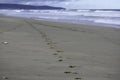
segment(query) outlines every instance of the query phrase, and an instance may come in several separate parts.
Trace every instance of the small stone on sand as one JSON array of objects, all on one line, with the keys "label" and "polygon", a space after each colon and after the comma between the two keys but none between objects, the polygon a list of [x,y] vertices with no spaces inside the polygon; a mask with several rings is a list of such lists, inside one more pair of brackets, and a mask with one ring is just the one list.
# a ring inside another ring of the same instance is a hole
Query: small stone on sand
[{"label": "small stone on sand", "polygon": [[4,76],[3,75],[2,79],[8,79],[8,77]]},{"label": "small stone on sand", "polygon": [[8,42],[1,42],[4,44],[8,44]]}]

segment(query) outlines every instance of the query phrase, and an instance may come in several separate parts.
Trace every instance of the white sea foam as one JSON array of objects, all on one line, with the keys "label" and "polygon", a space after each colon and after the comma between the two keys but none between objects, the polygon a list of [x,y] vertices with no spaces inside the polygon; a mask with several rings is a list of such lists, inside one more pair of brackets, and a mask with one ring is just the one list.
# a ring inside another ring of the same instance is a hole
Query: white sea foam
[{"label": "white sea foam", "polygon": [[103,17],[120,17],[120,12],[115,11],[117,12],[109,12],[103,11],[105,12],[101,11],[103,12],[88,12],[80,13],[81,15],[86,16],[90,16]]},{"label": "white sea foam", "polygon": [[109,20],[101,19],[97,19],[99,20],[94,20],[94,22],[101,23],[106,23],[111,24],[120,25],[120,21],[116,20]]},{"label": "white sea foam", "polygon": [[22,17],[31,18],[38,19],[42,19],[46,20],[44,19],[58,20],[58,21],[60,20],[64,22],[64,21],[73,22],[77,21],[79,24],[79,21],[90,21],[94,23],[98,23],[109,24],[120,26],[120,11],[104,11],[98,10],[94,11],[86,10],[74,10],[76,11],[72,10],[6,10],[2,9],[4,10],[0,10],[0,14],[3,14],[11,16]]}]

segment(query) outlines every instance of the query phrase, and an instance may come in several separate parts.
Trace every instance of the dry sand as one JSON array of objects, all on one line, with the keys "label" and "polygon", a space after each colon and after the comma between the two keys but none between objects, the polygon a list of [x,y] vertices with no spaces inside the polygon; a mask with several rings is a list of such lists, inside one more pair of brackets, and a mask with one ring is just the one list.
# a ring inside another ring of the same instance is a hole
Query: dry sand
[{"label": "dry sand", "polygon": [[22,19],[6,17],[0,17],[0,80],[54,80],[120,80],[120,29],[101,27],[85,25],[69,24],[55,22],[39,21],[32,20],[28,19]]}]

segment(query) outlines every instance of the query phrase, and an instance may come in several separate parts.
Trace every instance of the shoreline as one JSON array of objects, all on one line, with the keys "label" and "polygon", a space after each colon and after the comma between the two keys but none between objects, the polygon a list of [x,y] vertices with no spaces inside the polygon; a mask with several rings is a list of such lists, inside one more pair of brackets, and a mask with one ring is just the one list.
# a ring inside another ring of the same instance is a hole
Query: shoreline
[{"label": "shoreline", "polygon": [[57,22],[43,21],[30,19],[20,18],[8,17],[0,16],[0,70],[0,79],[2,80],[6,79],[11,80],[119,80],[120,78],[120,62],[119,64],[120,58],[120,53],[119,55],[120,49],[120,29],[113,28],[107,27],[98,27],[90,25],[82,25]]},{"label": "shoreline", "polygon": [[109,24],[101,23],[96,23],[91,21],[87,21],[86,19],[86,21],[82,21],[82,20],[78,22],[74,22],[64,21],[55,20],[49,19],[50,20],[40,19],[36,19],[32,18],[35,20],[46,21],[52,22],[56,22],[60,23],[58,22],[63,23],[72,24],[83,25],[87,25],[99,27],[104,27],[113,28],[120,29],[119,25],[120,27],[120,25]]},{"label": "shoreline", "polygon": [[53,22],[61,23],[68,24],[72,24],[79,25],[83,25],[90,26],[88,25],[92,26],[101,27],[106,27],[111,28],[120,29],[119,25],[120,27],[120,25],[109,24],[101,23],[97,23],[89,21],[82,21],[82,19],[79,23],[77,22],[73,22],[65,21],[61,21],[49,19],[48,20],[46,19],[47,20],[40,18],[42,19],[30,18],[20,17],[14,16],[0,15],[0,16],[4,16],[8,17],[15,18],[27,19],[31,19],[40,21]]}]

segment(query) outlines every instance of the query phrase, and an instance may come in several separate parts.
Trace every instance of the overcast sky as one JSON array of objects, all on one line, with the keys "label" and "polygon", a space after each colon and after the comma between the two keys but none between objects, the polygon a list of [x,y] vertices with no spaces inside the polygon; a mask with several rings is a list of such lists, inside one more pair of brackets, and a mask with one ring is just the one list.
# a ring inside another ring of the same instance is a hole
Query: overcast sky
[{"label": "overcast sky", "polygon": [[68,8],[75,8],[84,9],[88,9],[95,8],[96,9],[97,8],[102,9],[100,8],[104,9],[103,8],[107,9],[111,8],[109,9],[120,9],[120,0],[0,0],[0,3],[17,3],[22,4],[20,3],[24,4],[39,5],[45,5],[58,6]]}]

